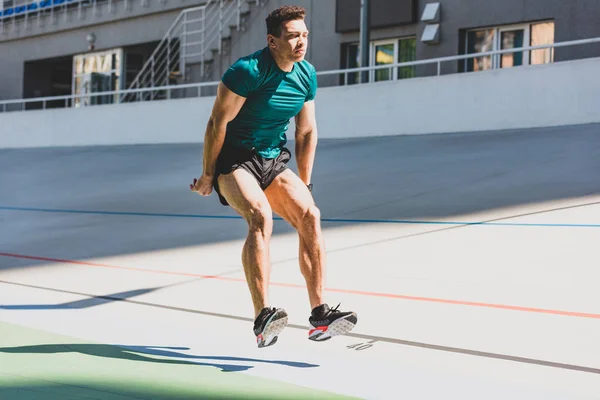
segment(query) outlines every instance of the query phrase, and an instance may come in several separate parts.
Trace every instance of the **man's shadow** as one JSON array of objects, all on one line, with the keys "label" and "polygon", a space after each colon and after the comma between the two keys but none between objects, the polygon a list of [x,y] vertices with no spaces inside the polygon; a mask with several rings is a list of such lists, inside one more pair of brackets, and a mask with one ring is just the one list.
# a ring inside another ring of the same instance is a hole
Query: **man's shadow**
[{"label": "man's shadow", "polygon": [[73,309],[84,309],[98,306],[117,301],[122,301],[134,297],[153,292],[163,288],[159,287],[154,288],[144,288],[101,296],[95,296],[80,300],[57,304],[38,304],[16,305],[0,305],[0,309],[7,310],[50,310]]},{"label": "man's shadow", "polygon": [[[254,367],[250,365],[221,364],[201,362],[196,360],[214,360],[277,364],[299,368],[307,368],[318,367],[319,365],[297,362],[234,357],[226,356],[197,356],[176,352],[171,350],[186,350],[190,348],[182,347],[142,346],[122,346],[103,344],[73,343],[71,344],[59,344],[24,346],[0,348],[0,353],[23,354],[33,354],[79,353],[93,356],[127,360],[167,364],[208,366],[218,368],[223,372],[234,372],[245,371]],[[172,357],[183,358],[188,360],[167,359],[148,357],[143,354],[165,357]]]},{"label": "man's shadow", "polygon": [[[221,364],[211,363],[204,363],[196,360],[214,360],[277,364],[299,368],[305,368],[318,367],[319,365],[298,362],[231,357],[227,356],[199,356],[176,352],[172,350],[189,350],[189,348],[181,347],[109,345],[103,344],[90,344],[81,343],[77,344],[60,344],[27,346],[0,348],[0,353],[30,353],[47,354],[76,352],[93,356],[158,363],[210,366],[220,369],[224,372],[244,371],[254,367],[250,365]],[[95,296],[80,300],[56,304],[4,305],[0,305],[0,309],[9,310],[49,310],[72,309],[84,309],[98,306],[116,301],[126,301],[130,298],[153,292],[164,287],[156,287],[128,291],[102,296]],[[142,354],[191,360],[163,359],[148,357]]]}]

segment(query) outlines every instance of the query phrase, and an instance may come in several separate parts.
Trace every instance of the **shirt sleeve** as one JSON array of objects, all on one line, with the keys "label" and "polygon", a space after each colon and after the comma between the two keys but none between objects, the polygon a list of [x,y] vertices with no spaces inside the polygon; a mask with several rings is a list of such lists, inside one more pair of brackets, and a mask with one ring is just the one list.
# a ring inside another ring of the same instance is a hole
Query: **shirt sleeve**
[{"label": "shirt sleeve", "polygon": [[309,91],[306,97],[306,101],[310,101],[315,99],[317,91],[318,85],[316,71],[313,66],[312,70],[312,74],[310,80],[310,84]]},{"label": "shirt sleeve", "polygon": [[255,87],[255,75],[252,67],[249,61],[240,59],[228,68],[222,76],[221,80],[225,85],[229,89],[238,95],[244,97],[248,97],[249,92]]}]

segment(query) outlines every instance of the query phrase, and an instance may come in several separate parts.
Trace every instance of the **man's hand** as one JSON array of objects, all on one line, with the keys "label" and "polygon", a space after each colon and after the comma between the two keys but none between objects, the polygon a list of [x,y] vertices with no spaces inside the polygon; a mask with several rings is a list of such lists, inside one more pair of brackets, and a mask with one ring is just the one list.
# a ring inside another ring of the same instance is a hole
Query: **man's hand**
[{"label": "man's hand", "polygon": [[198,193],[203,196],[208,196],[212,192],[213,186],[213,177],[208,176],[203,173],[199,180],[194,179],[193,184],[189,185],[191,190]]}]

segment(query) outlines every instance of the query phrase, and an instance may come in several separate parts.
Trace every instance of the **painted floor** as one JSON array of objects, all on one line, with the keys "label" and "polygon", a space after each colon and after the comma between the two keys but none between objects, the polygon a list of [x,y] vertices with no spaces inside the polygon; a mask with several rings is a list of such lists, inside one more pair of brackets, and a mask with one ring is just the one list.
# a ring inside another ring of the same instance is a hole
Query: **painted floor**
[{"label": "painted floor", "polygon": [[166,145],[0,150],[0,399],[209,399],[224,398],[291,399],[361,398],[366,399],[600,399],[600,272],[596,247],[600,240],[600,125],[531,130],[320,141],[314,176],[314,195],[321,210],[328,255],[326,301],[358,312],[358,325],[351,334],[322,343],[307,341],[309,308],[307,293],[298,266],[296,233],[281,220],[276,219],[272,247],[271,303],[288,311],[291,321],[274,347],[258,350],[252,330],[253,311],[239,256],[246,233],[244,222],[229,208],[220,205],[214,194],[205,199],[188,191],[190,181],[201,173],[201,145]]}]

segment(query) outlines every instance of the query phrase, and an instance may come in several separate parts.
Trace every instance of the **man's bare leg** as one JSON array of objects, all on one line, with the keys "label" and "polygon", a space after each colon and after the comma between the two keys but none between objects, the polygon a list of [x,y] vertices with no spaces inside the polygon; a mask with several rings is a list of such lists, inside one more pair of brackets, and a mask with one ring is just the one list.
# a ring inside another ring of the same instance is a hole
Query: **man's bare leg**
[{"label": "man's bare leg", "polygon": [[268,307],[268,288],[270,276],[270,263],[269,244],[273,228],[272,211],[267,198],[254,177],[242,169],[238,169],[230,174],[218,176],[219,189],[232,208],[245,219],[248,224],[248,235],[242,251],[242,261],[246,278],[252,298],[256,318],[264,307]]},{"label": "man's bare leg", "polygon": [[289,169],[278,175],[265,192],[273,210],[297,229],[299,236],[299,264],[307,285],[311,309],[311,315],[309,321],[312,327],[308,333],[308,338],[313,341],[325,341],[335,336],[346,334],[354,328],[357,322],[357,316],[355,312],[349,311],[343,312],[336,307],[332,309],[323,300],[325,265],[325,250],[323,237],[320,224],[320,213],[307,187],[295,173]]},{"label": "man's bare leg", "polygon": [[312,309],[324,303],[323,298],[326,259],[325,248],[320,221],[320,212],[316,205],[310,192],[306,186],[289,168],[278,176],[265,192],[273,210],[292,225],[297,231],[299,235],[299,265],[307,286],[309,299]]}]

